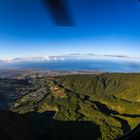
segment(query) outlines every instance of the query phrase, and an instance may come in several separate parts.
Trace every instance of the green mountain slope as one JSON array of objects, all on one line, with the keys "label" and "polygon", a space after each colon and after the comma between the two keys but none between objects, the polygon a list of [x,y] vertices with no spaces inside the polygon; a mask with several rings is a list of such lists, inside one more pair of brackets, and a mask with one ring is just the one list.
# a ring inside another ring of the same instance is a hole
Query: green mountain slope
[{"label": "green mountain slope", "polygon": [[140,74],[121,74],[117,73],[119,74],[106,74],[98,76],[96,75],[90,76],[92,75],[84,75],[80,76],[78,75],[58,77],[59,78],[55,80],[59,82],[63,85],[63,86],[75,92],[85,95],[94,95],[92,94],[99,95],[110,96],[110,95],[120,99],[123,99],[128,101],[139,102],[140,104]]},{"label": "green mountain slope", "polygon": [[[47,138],[52,140],[79,139],[83,139],[90,138],[94,139],[111,140],[121,136],[137,126],[140,121],[140,74],[115,74],[85,75],[69,75],[65,76],[49,77],[45,76],[40,78],[31,78],[25,79],[23,83],[21,82],[22,87],[19,84],[17,89],[15,84],[13,84],[13,80],[8,79],[9,86],[14,88],[14,92],[18,90],[16,99],[10,104],[9,109],[14,112],[22,118],[30,129],[29,130],[29,134],[36,133],[38,137],[42,137],[42,140]],[[48,118],[49,112],[54,112],[52,116]],[[6,81],[1,80],[2,86]],[[8,95],[9,90],[4,90]],[[18,83],[18,79],[15,83]]]}]

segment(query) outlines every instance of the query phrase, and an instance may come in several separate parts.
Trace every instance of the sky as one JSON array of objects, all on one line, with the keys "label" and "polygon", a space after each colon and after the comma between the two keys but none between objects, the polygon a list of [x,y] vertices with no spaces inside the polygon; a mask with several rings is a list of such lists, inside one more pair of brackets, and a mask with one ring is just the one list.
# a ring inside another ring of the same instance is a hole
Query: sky
[{"label": "sky", "polygon": [[125,55],[129,56],[140,57],[140,2],[137,0],[67,0],[69,7],[70,12],[75,26],[68,27],[60,26],[56,26],[50,15],[47,8],[43,5],[41,0],[0,0],[0,58],[21,57],[39,56],[52,55],[61,55],[73,53],[89,53],[100,54],[121,55]]}]

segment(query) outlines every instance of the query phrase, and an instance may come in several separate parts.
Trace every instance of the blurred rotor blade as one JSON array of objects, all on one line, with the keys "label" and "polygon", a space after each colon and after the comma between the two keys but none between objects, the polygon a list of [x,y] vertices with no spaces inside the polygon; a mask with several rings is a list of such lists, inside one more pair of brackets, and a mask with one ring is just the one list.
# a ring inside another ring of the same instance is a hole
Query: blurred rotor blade
[{"label": "blurred rotor blade", "polygon": [[72,19],[69,12],[67,2],[66,4],[66,0],[65,1],[64,3],[64,0],[42,0],[45,7],[47,7],[49,12],[50,12],[50,14],[55,22],[56,25],[61,26],[72,26],[73,24]]}]

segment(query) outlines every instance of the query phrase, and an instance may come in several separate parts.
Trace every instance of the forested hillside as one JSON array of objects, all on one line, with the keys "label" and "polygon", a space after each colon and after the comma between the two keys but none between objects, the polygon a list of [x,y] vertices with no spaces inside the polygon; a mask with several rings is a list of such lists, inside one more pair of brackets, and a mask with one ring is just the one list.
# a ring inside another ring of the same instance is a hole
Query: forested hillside
[{"label": "forested hillside", "polygon": [[[1,107],[4,111],[1,110],[0,113],[2,117],[0,117],[0,129],[4,133],[1,134],[4,138],[5,135],[13,137],[14,140],[20,140],[22,135],[26,137],[30,136],[29,139],[39,139],[46,140],[46,138],[50,140],[69,140],[74,139],[78,140],[93,139],[111,140],[117,138],[126,133],[132,129],[137,126],[140,121],[140,74],[118,74],[104,74],[82,75],[77,75],[55,76],[51,77],[46,76],[40,77],[35,76],[35,77],[20,77],[20,79],[0,79],[0,91]],[[14,136],[17,132],[21,133],[19,137]],[[9,130],[8,124],[10,124],[10,128]],[[21,123],[23,126],[21,129]],[[23,128],[23,131],[19,131]],[[11,128],[15,128],[14,130]]]}]

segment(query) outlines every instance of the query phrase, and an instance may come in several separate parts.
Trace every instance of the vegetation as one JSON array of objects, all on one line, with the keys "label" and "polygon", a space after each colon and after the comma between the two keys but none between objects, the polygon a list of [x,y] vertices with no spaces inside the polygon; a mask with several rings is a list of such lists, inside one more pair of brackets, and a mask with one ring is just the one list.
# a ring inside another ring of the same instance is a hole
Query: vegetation
[{"label": "vegetation", "polygon": [[[0,94],[4,93],[10,96],[13,92],[16,93],[16,98],[10,102],[9,106],[8,106],[11,111],[18,113],[23,120],[31,127],[31,132],[42,136],[42,138],[48,137],[48,139],[60,140],[71,139],[84,139],[89,138],[106,140],[110,139],[111,140],[116,138],[126,133],[132,129],[137,126],[140,121],[140,74],[127,74],[113,73],[115,74],[74,75],[70,75],[50,77],[27,77],[23,80],[22,78],[18,79],[0,79]],[[54,114],[52,116],[48,115],[49,112]]]}]

